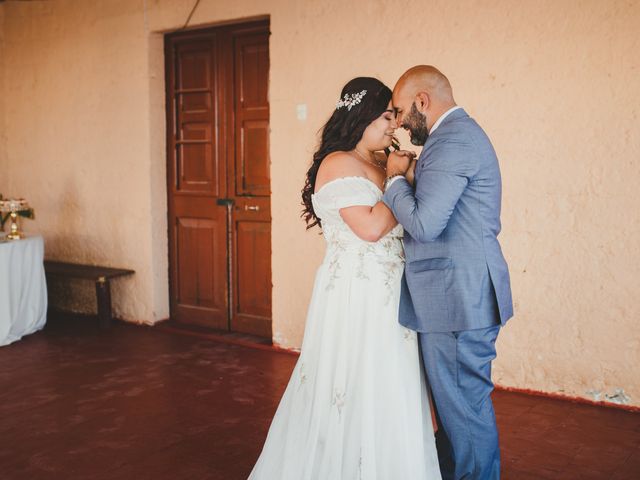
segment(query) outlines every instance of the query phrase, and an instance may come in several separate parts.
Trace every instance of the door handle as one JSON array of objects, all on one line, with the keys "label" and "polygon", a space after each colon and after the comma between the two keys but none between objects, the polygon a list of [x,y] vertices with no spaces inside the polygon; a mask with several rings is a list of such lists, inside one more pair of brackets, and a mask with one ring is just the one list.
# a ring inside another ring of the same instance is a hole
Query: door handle
[{"label": "door handle", "polygon": [[235,202],[234,199],[228,198],[219,198],[216,200],[216,204],[220,206],[225,206],[230,207],[228,206],[233,206]]},{"label": "door handle", "polygon": [[244,209],[246,210],[244,211],[256,211],[256,212],[260,210],[260,206],[258,205],[245,205]]}]

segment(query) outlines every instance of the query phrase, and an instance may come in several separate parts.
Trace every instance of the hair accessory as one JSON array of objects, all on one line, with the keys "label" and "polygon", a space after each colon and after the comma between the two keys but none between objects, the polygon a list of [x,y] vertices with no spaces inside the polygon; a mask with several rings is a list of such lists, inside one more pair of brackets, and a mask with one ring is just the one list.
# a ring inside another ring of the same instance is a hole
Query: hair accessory
[{"label": "hair accessory", "polygon": [[350,111],[352,107],[360,103],[363,98],[367,92],[367,90],[363,90],[358,93],[349,94],[345,94],[342,99],[339,100],[336,104],[336,109],[341,109],[339,108],[346,107]]}]

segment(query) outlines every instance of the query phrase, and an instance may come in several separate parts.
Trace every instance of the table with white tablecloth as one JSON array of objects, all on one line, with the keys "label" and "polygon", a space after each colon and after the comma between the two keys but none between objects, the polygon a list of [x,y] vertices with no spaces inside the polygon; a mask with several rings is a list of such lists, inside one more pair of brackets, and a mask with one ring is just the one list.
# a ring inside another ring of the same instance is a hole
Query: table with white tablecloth
[{"label": "table with white tablecloth", "polygon": [[0,242],[0,346],[8,345],[27,335],[42,329],[46,323],[47,303],[47,290],[43,263],[44,255],[44,242],[42,236],[34,236],[5,242]]}]

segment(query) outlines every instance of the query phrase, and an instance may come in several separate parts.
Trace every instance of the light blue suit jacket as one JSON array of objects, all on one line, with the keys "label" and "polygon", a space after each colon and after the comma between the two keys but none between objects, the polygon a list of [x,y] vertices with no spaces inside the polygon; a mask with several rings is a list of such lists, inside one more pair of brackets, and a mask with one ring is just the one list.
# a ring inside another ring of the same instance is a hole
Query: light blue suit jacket
[{"label": "light blue suit jacket", "polygon": [[509,272],[497,238],[501,228],[500,218],[501,202],[501,177],[497,157],[488,137],[481,128],[462,108],[449,114],[428,139],[417,162],[415,177],[415,190],[403,177],[391,184],[382,198],[405,229],[404,245],[407,263],[403,280],[400,308],[400,323],[406,327],[421,332],[447,332],[477,329],[505,323],[513,314]]}]

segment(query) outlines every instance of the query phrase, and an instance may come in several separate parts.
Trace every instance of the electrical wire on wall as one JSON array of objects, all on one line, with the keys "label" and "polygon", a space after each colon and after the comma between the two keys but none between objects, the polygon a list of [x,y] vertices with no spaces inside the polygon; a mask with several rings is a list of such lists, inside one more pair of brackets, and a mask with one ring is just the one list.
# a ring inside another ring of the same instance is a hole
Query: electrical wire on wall
[{"label": "electrical wire on wall", "polygon": [[194,5],[187,19],[184,24],[183,29],[187,27],[189,22],[191,19],[200,2],[200,0],[196,0]]}]

